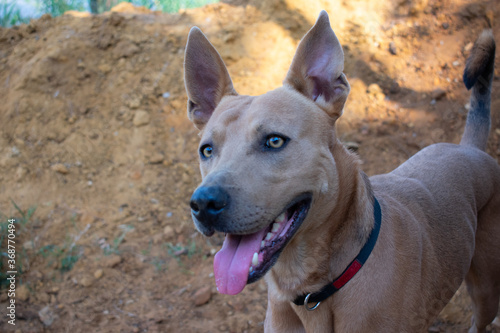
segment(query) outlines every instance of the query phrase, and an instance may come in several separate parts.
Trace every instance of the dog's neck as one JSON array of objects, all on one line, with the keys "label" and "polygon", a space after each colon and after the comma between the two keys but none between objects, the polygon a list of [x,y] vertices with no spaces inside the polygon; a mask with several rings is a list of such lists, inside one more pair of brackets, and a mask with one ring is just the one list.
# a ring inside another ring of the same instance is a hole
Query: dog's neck
[{"label": "dog's neck", "polygon": [[[338,188],[341,189],[334,206],[327,218],[308,222],[315,225],[307,230],[307,236],[299,232],[291,242],[295,245],[286,247],[278,261],[266,278],[268,282],[275,285],[280,294],[275,296],[283,300],[292,300],[299,295],[317,291],[340,275],[348,265],[356,256],[365,243],[374,225],[372,200],[373,196],[368,178],[360,168],[358,158],[346,150],[338,140],[331,150],[332,154],[335,160],[338,174]],[[322,198],[318,201],[331,202],[331,198]],[[342,246],[342,244],[349,244],[349,246]]]}]

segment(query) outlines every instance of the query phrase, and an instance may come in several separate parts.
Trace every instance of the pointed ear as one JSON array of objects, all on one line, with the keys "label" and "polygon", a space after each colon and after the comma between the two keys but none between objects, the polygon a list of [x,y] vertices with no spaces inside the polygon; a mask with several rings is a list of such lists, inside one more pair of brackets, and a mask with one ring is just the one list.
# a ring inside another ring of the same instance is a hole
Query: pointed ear
[{"label": "pointed ear", "polygon": [[315,24],[302,39],[299,45],[287,75],[284,81],[284,85],[293,88],[314,101],[332,117],[339,117],[342,113],[344,105],[350,90],[350,87],[343,72],[344,66],[344,55],[340,44],[335,34],[331,28],[328,15],[325,11],[322,11],[319,16]]},{"label": "pointed ear", "polygon": [[186,46],[184,64],[184,75],[186,91],[188,96],[188,117],[200,131],[208,121],[214,110],[224,95],[238,95],[234,89],[227,69],[221,57],[199,28],[194,27],[189,31],[188,41]]}]

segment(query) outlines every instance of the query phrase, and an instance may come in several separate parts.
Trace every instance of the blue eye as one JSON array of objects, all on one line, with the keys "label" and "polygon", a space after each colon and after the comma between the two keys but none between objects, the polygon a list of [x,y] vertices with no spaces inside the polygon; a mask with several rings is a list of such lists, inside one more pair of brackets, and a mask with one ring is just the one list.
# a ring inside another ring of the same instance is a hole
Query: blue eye
[{"label": "blue eye", "polygon": [[208,144],[201,147],[200,150],[201,155],[205,158],[209,158],[211,157],[213,152],[213,148],[209,145]]},{"label": "blue eye", "polygon": [[279,149],[280,148],[285,144],[286,140],[286,139],[278,135],[272,135],[268,137],[265,144],[267,148],[275,149]]}]

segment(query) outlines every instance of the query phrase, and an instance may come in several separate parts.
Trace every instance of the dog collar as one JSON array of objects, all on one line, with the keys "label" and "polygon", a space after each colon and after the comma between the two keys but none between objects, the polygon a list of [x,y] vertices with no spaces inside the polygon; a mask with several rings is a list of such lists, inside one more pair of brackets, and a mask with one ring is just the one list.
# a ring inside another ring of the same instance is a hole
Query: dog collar
[{"label": "dog collar", "polygon": [[[382,215],[380,205],[377,199],[374,196],[374,217],[375,221],[374,226],[367,241],[357,256],[347,267],[341,275],[332,282],[326,285],[317,293],[310,293],[306,295],[299,296],[292,302],[299,306],[303,305],[307,310],[311,311],[317,308],[320,303],[335,293],[354,277],[364,264],[371,253],[376,243],[380,231]],[[312,307],[308,307],[308,303],[317,303]]]}]

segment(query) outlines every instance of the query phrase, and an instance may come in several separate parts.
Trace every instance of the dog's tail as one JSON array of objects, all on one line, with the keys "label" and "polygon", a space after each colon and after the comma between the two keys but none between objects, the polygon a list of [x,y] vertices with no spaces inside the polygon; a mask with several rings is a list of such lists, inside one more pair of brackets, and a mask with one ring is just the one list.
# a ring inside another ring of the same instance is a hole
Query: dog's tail
[{"label": "dog's tail", "polygon": [[467,89],[472,89],[470,100],[470,109],[468,114],[464,133],[460,144],[472,146],[476,147],[482,150],[486,150],[488,137],[490,129],[490,115],[491,93],[492,84],[494,73],[495,43],[493,35],[491,30],[484,30],[476,41],[469,57],[466,63],[463,80]]}]

